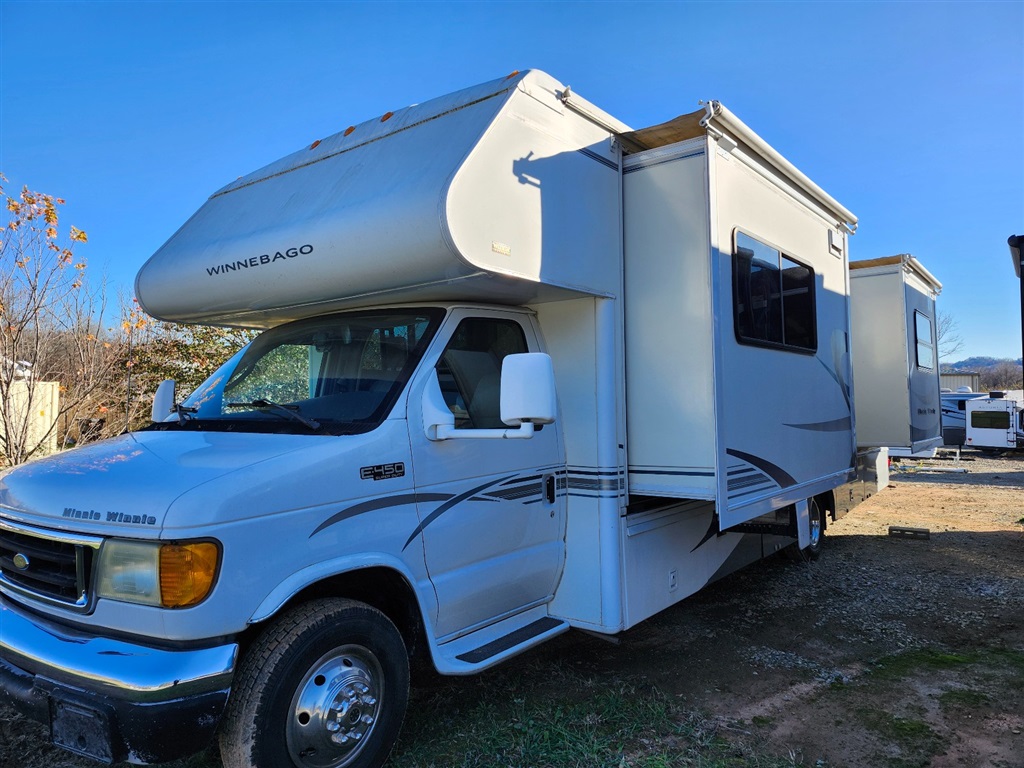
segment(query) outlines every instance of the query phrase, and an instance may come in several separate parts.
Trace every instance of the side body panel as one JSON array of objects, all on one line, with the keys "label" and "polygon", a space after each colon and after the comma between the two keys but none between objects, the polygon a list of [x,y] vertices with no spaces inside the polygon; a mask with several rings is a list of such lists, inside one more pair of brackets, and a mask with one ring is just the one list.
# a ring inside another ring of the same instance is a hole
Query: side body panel
[{"label": "side body panel", "polygon": [[631,158],[624,171],[625,206],[626,392],[630,493],[710,500],[715,499],[716,429],[713,365],[713,325],[707,211],[706,141],[702,137]]},{"label": "side body panel", "polygon": [[852,346],[856,388],[857,441],[860,446],[910,446],[910,401],[908,367],[911,353],[903,282],[898,272],[868,274],[861,270],[853,270],[850,278],[851,292]]},{"label": "side body panel", "polygon": [[[716,398],[721,418],[718,431],[718,512],[723,529],[833,488],[849,479],[854,463],[855,450],[849,340],[846,237],[835,220],[738,147],[731,151],[719,149],[708,157],[713,166],[712,178],[714,313],[721,329],[716,337]],[[754,239],[813,272],[813,300],[816,348],[809,351],[752,344],[739,338],[733,294],[734,254],[740,234]]]},{"label": "side body panel", "polygon": [[621,542],[620,520],[625,508],[626,490],[622,462],[621,420],[616,393],[621,390],[621,366],[613,364],[618,359],[615,342],[614,316],[617,300],[582,298],[577,300],[536,304],[537,317],[554,364],[567,460],[566,497],[567,501],[566,566],[549,609],[552,615],[570,621],[573,625],[603,632],[616,632],[622,629]]},{"label": "side body panel", "polygon": [[916,453],[933,449],[942,444],[941,421],[941,408],[937,335],[937,322],[935,294],[912,275],[908,275],[904,289],[909,354],[907,364],[909,384],[909,424],[910,450]]},{"label": "side body panel", "polygon": [[877,260],[884,263],[864,262],[852,264],[850,277],[853,356],[856,386],[857,440],[861,447],[887,447],[911,453],[931,450],[942,443],[935,301],[937,291],[917,274],[909,257],[901,256]]},{"label": "side body panel", "polygon": [[[548,601],[553,595],[564,559],[565,496],[557,493],[553,502],[546,498],[545,487],[549,477],[556,486],[564,481],[564,458],[559,424],[546,425],[528,440],[467,438],[432,441],[426,438],[422,412],[423,391],[435,372],[445,347],[462,320],[469,318],[492,318],[519,323],[532,351],[539,351],[539,341],[529,313],[475,308],[454,308],[429,348],[410,386],[409,424],[420,524],[403,546],[408,549],[421,548],[437,598],[438,609],[434,632],[441,643],[514,613]],[[490,385],[480,380],[479,387]]]},{"label": "side body panel", "polygon": [[707,501],[673,501],[665,500],[665,504],[649,510],[631,513],[623,519],[626,627],[630,627],[700,590],[711,581],[763,557],[762,539],[774,538],[755,534],[719,533],[714,503]]}]

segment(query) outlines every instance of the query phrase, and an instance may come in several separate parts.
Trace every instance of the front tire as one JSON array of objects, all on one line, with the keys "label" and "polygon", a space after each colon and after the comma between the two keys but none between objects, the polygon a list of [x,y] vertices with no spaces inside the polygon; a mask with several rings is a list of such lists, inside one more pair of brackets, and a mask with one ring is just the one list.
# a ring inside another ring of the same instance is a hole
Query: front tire
[{"label": "front tire", "polygon": [[283,615],[258,638],[239,665],[220,736],[220,749],[224,768],[377,768],[385,763],[397,738],[408,704],[409,682],[408,654],[399,631],[383,613],[363,603],[342,599],[324,599],[303,604]]}]

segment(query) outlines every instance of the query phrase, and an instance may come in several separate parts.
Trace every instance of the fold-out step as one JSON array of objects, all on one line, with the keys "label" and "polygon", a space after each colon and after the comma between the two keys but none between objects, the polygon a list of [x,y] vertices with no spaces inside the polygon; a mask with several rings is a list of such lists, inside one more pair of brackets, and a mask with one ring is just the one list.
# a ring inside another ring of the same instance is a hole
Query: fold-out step
[{"label": "fold-out step", "polygon": [[448,674],[469,674],[491,666],[568,630],[568,622],[548,616],[543,606],[504,620],[459,638],[440,645],[438,663],[439,671]]}]

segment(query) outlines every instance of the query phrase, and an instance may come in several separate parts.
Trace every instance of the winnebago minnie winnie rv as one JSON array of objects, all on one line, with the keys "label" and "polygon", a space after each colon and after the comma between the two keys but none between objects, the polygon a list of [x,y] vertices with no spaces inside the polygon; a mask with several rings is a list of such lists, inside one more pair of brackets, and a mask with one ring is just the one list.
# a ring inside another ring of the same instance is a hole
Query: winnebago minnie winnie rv
[{"label": "winnebago minnie winnie rv", "polygon": [[152,427],[25,465],[0,477],[0,683],[6,699],[50,726],[54,743],[103,761],[159,762],[199,749],[218,734],[224,766],[379,767],[391,750],[406,710],[410,654],[422,652],[445,675],[476,673],[571,628],[618,634],[735,569],[783,549],[816,558],[827,523],[877,489],[885,452],[858,452],[851,373],[847,239],[857,219],[717,102],[664,124],[635,132],[540,71],[512,75],[367,121],[285,157],[218,190],[141,268],[136,284],[139,302],[158,319],[267,328],[180,404],[166,385],[157,393]]}]

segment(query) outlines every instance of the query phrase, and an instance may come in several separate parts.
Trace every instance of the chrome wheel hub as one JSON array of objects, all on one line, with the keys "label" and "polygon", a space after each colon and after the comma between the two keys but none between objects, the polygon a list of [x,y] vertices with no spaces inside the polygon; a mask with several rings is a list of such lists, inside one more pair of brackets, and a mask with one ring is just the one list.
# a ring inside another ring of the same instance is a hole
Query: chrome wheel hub
[{"label": "chrome wheel hub", "polygon": [[822,526],[821,517],[813,508],[810,520],[809,540],[809,546],[813,548],[819,545],[821,538]]},{"label": "chrome wheel hub", "polygon": [[303,678],[293,697],[286,731],[287,747],[295,765],[301,768],[340,768],[354,761],[376,725],[380,713],[383,690],[383,673],[375,656],[362,646],[344,646],[328,653],[314,664]]}]

